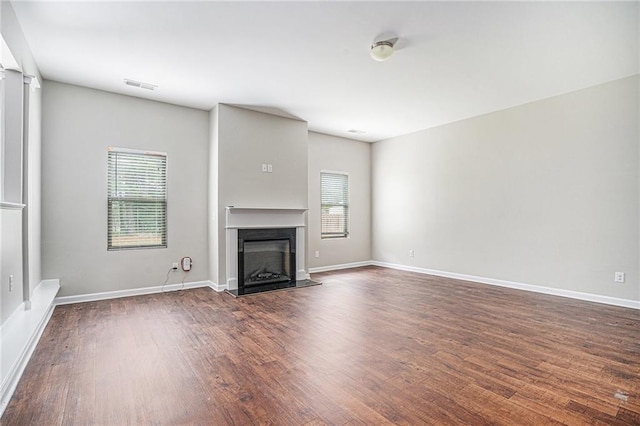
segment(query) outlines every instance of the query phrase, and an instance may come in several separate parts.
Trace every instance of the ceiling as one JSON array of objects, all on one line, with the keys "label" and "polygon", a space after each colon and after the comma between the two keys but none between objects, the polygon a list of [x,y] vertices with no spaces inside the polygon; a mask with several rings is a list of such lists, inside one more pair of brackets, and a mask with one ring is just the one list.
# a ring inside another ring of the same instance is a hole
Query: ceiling
[{"label": "ceiling", "polygon": [[[639,72],[639,2],[631,2],[365,2],[280,2],[146,1],[142,2],[50,1],[12,1],[13,7],[43,78],[67,83],[208,110],[220,103],[279,110],[308,122],[310,130],[365,141],[378,141],[626,77]],[[387,62],[376,62],[369,57],[369,47],[373,41],[398,36],[397,50]],[[159,85],[154,92],[124,85],[123,78]]]}]

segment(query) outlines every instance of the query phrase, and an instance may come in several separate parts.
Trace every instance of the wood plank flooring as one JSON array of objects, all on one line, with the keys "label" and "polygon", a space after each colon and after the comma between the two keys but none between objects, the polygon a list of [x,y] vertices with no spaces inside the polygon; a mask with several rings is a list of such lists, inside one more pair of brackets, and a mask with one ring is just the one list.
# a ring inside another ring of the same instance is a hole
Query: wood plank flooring
[{"label": "wood plank flooring", "polygon": [[310,425],[402,424],[527,425],[640,424],[640,311],[375,267],[368,267],[313,275],[324,285],[235,298],[206,288],[57,307],[1,421],[5,425],[246,424]]}]

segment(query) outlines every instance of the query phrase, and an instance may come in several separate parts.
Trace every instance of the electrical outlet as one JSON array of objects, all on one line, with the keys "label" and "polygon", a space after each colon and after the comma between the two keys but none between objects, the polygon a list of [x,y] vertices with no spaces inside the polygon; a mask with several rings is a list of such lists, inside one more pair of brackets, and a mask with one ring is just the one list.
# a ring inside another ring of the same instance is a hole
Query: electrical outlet
[{"label": "electrical outlet", "polygon": [[315,251],[315,258],[319,258],[320,257],[320,253],[319,251]]},{"label": "electrical outlet", "polygon": [[172,269],[175,270],[177,270],[179,266],[179,264],[177,263],[173,263],[172,265]]},{"label": "electrical outlet", "polygon": [[615,282],[620,283],[624,283],[625,281],[625,273],[623,272],[615,272],[614,279]]},{"label": "electrical outlet", "polygon": [[9,275],[9,292],[12,292],[13,289],[14,277],[13,275]]},{"label": "electrical outlet", "polygon": [[413,258],[415,257],[415,253],[414,250],[409,250],[409,255],[412,259]]}]

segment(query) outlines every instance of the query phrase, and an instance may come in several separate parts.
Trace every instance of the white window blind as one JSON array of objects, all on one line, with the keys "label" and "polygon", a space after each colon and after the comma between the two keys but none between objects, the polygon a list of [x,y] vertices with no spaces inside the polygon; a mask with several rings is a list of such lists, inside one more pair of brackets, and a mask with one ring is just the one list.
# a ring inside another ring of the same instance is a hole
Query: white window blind
[{"label": "white window blind", "polygon": [[330,172],[321,172],[321,238],[344,238],[348,236],[349,212],[349,198],[348,175],[344,173]]},{"label": "white window blind", "polygon": [[113,148],[109,148],[108,155],[108,250],[132,249],[137,248],[160,248],[167,247],[167,157],[165,153],[154,153]]}]

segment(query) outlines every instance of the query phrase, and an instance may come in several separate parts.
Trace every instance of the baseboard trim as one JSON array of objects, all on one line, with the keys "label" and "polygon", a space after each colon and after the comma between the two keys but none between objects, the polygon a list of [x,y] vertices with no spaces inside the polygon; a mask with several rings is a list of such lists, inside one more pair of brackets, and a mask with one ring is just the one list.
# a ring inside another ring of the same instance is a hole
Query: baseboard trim
[{"label": "baseboard trim", "polygon": [[30,309],[25,309],[25,303],[21,305],[1,327],[2,375],[2,384],[0,388],[0,417],[3,414],[10,400],[13,395],[26,366],[32,355],[41,336],[53,313],[55,296],[60,288],[59,280],[43,280],[33,292],[30,304]]},{"label": "baseboard trim", "polygon": [[195,282],[189,282],[182,284],[169,284],[162,286],[147,287],[113,291],[95,293],[80,295],[57,297],[54,301],[55,305],[61,305],[94,301],[106,300],[111,299],[143,295],[188,289],[204,287],[211,287],[211,281],[197,281]]},{"label": "baseboard trim", "polygon": [[369,260],[370,261],[365,261],[349,263],[319,267],[309,268],[309,273],[315,273],[326,272],[330,271],[337,270],[347,269],[374,265],[373,261]]},{"label": "baseboard trim", "polygon": [[594,294],[528,284],[514,282],[469,275],[429,269],[377,261],[372,261],[371,264],[377,266],[418,273],[462,280],[528,291],[557,296],[623,307],[636,309],[640,309],[640,301],[637,301]]},{"label": "baseboard trim", "polygon": [[221,292],[227,289],[229,287],[225,284],[221,285],[213,282],[212,281],[208,281],[209,285],[209,287],[218,292]]}]

